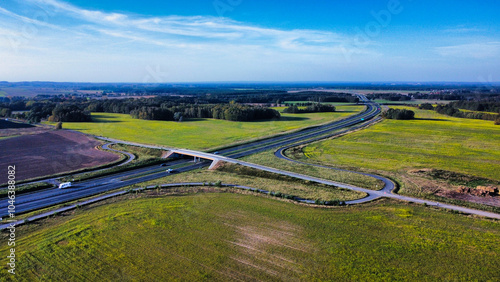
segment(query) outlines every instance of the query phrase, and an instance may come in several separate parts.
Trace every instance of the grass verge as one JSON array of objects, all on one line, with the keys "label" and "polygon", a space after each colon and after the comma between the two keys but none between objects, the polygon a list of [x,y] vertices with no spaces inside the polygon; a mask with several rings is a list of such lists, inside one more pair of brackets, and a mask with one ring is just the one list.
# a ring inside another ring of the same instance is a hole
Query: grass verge
[{"label": "grass verge", "polygon": [[227,164],[215,170],[207,170],[201,169],[188,173],[178,174],[174,174],[165,178],[155,180],[141,184],[140,186],[156,185],[165,183],[192,182],[210,182],[214,183],[220,181],[223,183],[235,184],[270,191],[279,192],[286,194],[314,200],[319,199],[327,201],[334,200],[348,201],[363,198],[367,194],[354,191],[309,182],[272,173],[264,172],[236,165],[231,165]]},{"label": "grass verge", "polygon": [[[54,187],[54,185],[46,182],[37,182],[39,183],[35,183],[29,184],[16,186],[15,192],[17,196],[18,195],[25,193],[31,192],[48,188]],[[6,189],[0,189],[0,197],[7,197],[8,193],[8,189],[4,188]]]},{"label": "grass verge", "polygon": [[164,151],[156,149],[151,148],[147,148],[129,145],[121,144],[115,144],[109,147],[116,150],[128,152],[134,154],[136,158],[130,163],[133,163],[147,160],[161,158],[164,152]]},{"label": "grass verge", "polygon": [[113,167],[108,169],[79,174],[75,175],[68,175],[58,179],[62,182],[70,181],[77,182],[113,174],[120,172],[128,171],[148,166],[162,163],[166,162],[165,159],[157,158],[148,159],[143,161],[137,161],[121,166]]},{"label": "grass verge", "polygon": [[373,178],[349,172],[339,171],[294,163],[286,160],[280,159],[274,156],[274,150],[272,151],[267,151],[242,158],[242,160],[252,163],[258,164],[284,170],[294,172],[338,182],[349,184],[356,186],[374,190],[379,190],[383,188],[383,182]]}]

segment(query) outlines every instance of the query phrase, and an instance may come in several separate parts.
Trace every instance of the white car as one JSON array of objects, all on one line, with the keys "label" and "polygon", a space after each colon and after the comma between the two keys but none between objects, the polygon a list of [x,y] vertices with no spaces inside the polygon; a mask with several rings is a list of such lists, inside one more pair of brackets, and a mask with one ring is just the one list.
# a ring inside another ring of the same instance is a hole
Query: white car
[{"label": "white car", "polygon": [[59,189],[63,189],[72,187],[72,183],[70,182],[67,182],[59,184]]}]

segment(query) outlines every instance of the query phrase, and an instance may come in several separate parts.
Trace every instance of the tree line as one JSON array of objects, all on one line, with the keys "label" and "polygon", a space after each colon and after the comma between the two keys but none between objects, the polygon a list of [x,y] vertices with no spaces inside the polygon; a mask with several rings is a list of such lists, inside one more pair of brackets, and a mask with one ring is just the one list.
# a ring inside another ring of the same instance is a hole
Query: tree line
[{"label": "tree line", "polygon": [[474,101],[456,101],[451,103],[452,106],[457,108],[462,109],[473,111],[480,111],[489,112],[500,113],[500,101],[489,99],[490,100]]},{"label": "tree line", "polygon": [[483,93],[481,94],[470,91],[462,90],[458,90],[448,93],[423,93],[417,92],[413,93],[409,93],[406,95],[398,93],[373,93],[368,95],[368,98],[372,100],[379,99],[391,101],[401,101],[420,100],[424,99],[429,100],[456,101],[457,105],[462,103],[467,104],[470,100],[474,100],[470,103],[475,103],[479,99],[487,99],[486,101],[482,101],[479,103],[487,103],[490,101],[498,101],[500,97],[498,94],[493,94]]},{"label": "tree line", "polygon": [[[147,119],[178,120],[189,118],[219,118],[231,120],[251,120],[277,118],[279,113],[264,108],[273,104],[281,104],[288,100],[298,100],[309,101],[307,107],[318,102],[359,102],[358,98],[348,93],[339,93],[308,91],[293,93],[283,90],[271,90],[259,89],[239,91],[230,89],[208,88],[185,89],[167,88],[148,89],[147,93],[143,92],[135,93],[137,89],[130,85],[131,89],[123,89],[119,87],[115,90],[128,91],[132,94],[157,94],[157,97],[136,99],[131,98],[121,99],[92,99],[75,95],[39,95],[35,98],[13,97],[0,97],[0,117],[13,117],[25,120],[31,123],[37,123],[54,115],[52,112],[58,104],[69,104],[77,106],[78,110],[74,108],[67,113],[63,114],[58,113],[52,118],[57,120],[62,119],[69,121],[75,121],[86,120],[86,112],[100,112],[130,114],[134,117]],[[232,101],[241,104],[246,103],[264,105],[254,109],[248,106],[230,107],[222,108],[215,105],[230,103]],[[108,85],[109,91],[113,92],[113,85]],[[99,84],[91,87],[104,86]]]},{"label": "tree line", "polygon": [[133,118],[151,120],[180,121],[191,118],[208,118],[221,119],[233,121],[248,121],[270,119],[280,119],[280,112],[265,107],[244,105],[234,102],[226,104],[189,104],[173,102],[161,97],[154,98],[132,99],[116,99],[94,100],[76,99],[59,101],[58,98],[40,101],[27,100],[21,105],[18,101],[14,102],[17,108],[22,110],[29,109],[29,111],[24,112],[13,115],[9,104],[0,104],[0,115],[7,117],[14,117],[25,120],[31,123],[38,123],[42,120],[47,120],[55,122],[84,122],[91,121],[90,112],[104,112],[111,113],[130,114]]},{"label": "tree line", "polygon": [[231,103],[229,104],[203,105],[177,105],[172,107],[168,107],[165,105],[158,107],[143,107],[132,110],[130,114],[134,118],[153,120],[182,121],[186,119],[201,118],[209,118],[233,121],[249,121],[275,119],[279,119],[281,114],[277,111],[269,108],[242,105],[237,103]]},{"label": "tree line", "polygon": [[323,91],[302,91],[295,93],[289,93],[280,97],[281,101],[308,101],[311,103],[333,102],[340,103],[359,103],[359,98],[349,93],[335,93]]},{"label": "tree line", "polygon": [[404,95],[396,93],[378,93],[376,94],[371,94],[367,97],[372,100],[378,99],[392,101],[409,101],[413,98],[409,95]]},{"label": "tree line", "polygon": [[208,118],[221,119],[235,121],[247,121],[280,118],[279,112],[265,107],[243,105],[234,101],[227,103],[207,104],[200,101],[193,103],[181,103],[177,101],[170,101],[164,97],[154,97],[156,98],[140,99],[100,100],[94,100],[89,102],[86,109],[91,112],[101,112],[130,114],[135,118],[146,119],[169,120],[181,121],[185,119],[194,118]]},{"label": "tree line", "polygon": [[311,105],[310,105],[303,109],[299,108],[297,104],[291,105],[284,109],[282,113],[294,113],[292,114],[300,113],[304,113],[325,112],[335,112],[336,110],[335,106],[326,104],[315,103]]}]

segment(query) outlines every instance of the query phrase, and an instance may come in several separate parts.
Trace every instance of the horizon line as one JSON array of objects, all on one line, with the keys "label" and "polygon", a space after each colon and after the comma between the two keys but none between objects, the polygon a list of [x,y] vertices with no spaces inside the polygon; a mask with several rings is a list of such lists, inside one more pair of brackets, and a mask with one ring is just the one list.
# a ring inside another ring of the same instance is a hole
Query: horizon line
[{"label": "horizon line", "polygon": [[103,82],[81,81],[61,81],[39,80],[22,80],[18,81],[0,81],[0,83],[50,83],[93,84],[128,84],[151,85],[160,85],[183,84],[260,84],[478,84],[485,85],[500,84],[500,81],[483,82],[479,81],[179,81],[151,83],[140,82],[112,81]]}]

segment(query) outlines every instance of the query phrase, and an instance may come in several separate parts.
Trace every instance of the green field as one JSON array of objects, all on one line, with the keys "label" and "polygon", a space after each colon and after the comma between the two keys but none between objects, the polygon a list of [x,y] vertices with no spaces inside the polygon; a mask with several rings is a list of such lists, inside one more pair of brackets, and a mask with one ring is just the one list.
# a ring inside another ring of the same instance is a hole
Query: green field
[{"label": "green field", "polygon": [[206,150],[253,139],[260,138],[328,122],[354,114],[362,110],[365,106],[344,106],[337,108],[338,112],[332,113],[288,114],[282,114],[281,120],[273,121],[245,122],[235,122],[222,120],[206,119],[188,120],[180,123],[176,122],[156,121],[133,119],[129,115],[104,113],[92,113],[94,122],[88,123],[64,123],[62,128],[76,130],[90,134],[146,144],[152,144],[200,150]]},{"label": "green field", "polygon": [[128,199],[91,208],[79,208],[73,215],[51,218],[40,224],[17,227],[16,247],[16,276],[10,276],[6,270],[7,244],[1,244],[0,251],[4,256],[4,269],[0,274],[0,280],[27,281],[154,281],[177,280],[193,281],[206,280],[270,280],[369,281],[390,280],[435,281],[440,280],[473,281],[493,281],[498,279],[500,244],[500,226],[498,222],[472,218],[443,211],[386,201],[371,205],[330,209],[316,209],[253,196],[226,193],[222,194],[200,194],[184,196],[138,197],[129,194]]},{"label": "green field", "polygon": [[412,108],[416,113],[416,119],[408,121],[396,120],[386,120],[367,129],[335,139],[312,144],[304,148],[305,155],[310,159],[342,167],[359,167],[383,171],[402,172],[416,168],[432,168],[452,171],[495,180],[500,180],[500,127],[489,121],[455,118],[438,114],[433,111],[420,110]]}]

